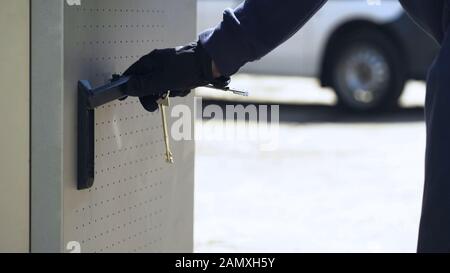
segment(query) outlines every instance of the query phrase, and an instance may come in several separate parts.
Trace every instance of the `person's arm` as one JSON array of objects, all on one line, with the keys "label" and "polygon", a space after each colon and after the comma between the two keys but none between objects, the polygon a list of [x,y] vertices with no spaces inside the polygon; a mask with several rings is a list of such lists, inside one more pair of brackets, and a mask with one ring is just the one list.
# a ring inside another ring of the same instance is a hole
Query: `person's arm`
[{"label": "person's arm", "polygon": [[131,77],[125,91],[126,95],[140,98],[142,104],[149,112],[158,109],[157,100],[169,91],[171,96],[185,96],[194,88],[210,84],[222,86],[229,84],[229,77],[238,71],[245,63],[259,59],[274,49],[293,35],[322,7],[327,0],[247,0],[234,10],[229,9],[225,12],[223,22],[214,29],[205,32],[200,35],[199,41],[180,48],[158,49],[143,57],[126,70],[124,74]]},{"label": "person's arm", "polygon": [[224,13],[223,21],[214,29],[207,30],[200,35],[200,42],[206,50],[213,60],[217,70],[224,76],[230,76],[237,72],[246,63],[260,59],[295,34],[327,1],[323,0],[246,0],[234,10],[228,8]]},{"label": "person's arm", "polygon": [[431,1],[415,0],[400,0],[400,2],[409,15],[427,32],[439,43],[441,43],[444,36],[445,30],[447,29],[448,19],[448,9],[447,5],[449,1],[435,0]]}]

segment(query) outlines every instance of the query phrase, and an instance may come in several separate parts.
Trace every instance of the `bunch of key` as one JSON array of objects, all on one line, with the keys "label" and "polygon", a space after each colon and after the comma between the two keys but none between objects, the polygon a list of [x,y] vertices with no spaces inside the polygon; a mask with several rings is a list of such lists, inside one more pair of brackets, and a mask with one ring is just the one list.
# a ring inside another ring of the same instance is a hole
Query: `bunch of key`
[{"label": "bunch of key", "polygon": [[[169,130],[168,128],[166,108],[170,107],[170,92],[167,92],[157,101],[161,114],[163,130],[165,145],[166,152],[165,153],[165,158],[166,162],[170,164],[174,164],[175,160],[174,161],[174,156],[171,150]],[[221,87],[213,85],[207,85],[205,87],[232,93],[236,95],[248,97],[249,93],[248,92],[232,89],[227,86]]]}]

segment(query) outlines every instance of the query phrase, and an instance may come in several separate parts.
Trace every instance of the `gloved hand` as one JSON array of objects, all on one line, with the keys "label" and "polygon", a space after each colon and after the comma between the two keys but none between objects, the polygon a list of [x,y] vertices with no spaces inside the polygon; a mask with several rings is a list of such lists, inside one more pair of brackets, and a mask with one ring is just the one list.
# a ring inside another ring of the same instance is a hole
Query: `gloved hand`
[{"label": "gloved hand", "polygon": [[228,85],[230,78],[224,78],[214,79],[212,69],[212,60],[203,48],[200,43],[192,43],[188,45],[180,48],[158,49],[143,57],[126,70],[124,76],[131,76],[125,91],[126,95],[134,97],[139,97],[142,104],[146,110],[153,112],[158,109],[157,100],[170,91],[170,97],[183,97],[189,94],[194,88],[211,84]]}]

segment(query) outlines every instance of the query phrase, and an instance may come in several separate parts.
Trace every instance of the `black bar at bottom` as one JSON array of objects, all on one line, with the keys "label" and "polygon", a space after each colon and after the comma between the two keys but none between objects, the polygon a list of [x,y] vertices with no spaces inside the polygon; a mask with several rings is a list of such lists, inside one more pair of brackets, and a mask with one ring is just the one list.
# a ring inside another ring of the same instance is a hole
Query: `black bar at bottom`
[{"label": "black bar at bottom", "polygon": [[95,169],[95,142],[94,144],[95,138],[95,114],[94,110],[88,107],[89,96],[91,89],[90,85],[88,81],[80,81],[78,84],[78,164],[77,168],[78,176],[78,190],[90,189],[94,185]]}]

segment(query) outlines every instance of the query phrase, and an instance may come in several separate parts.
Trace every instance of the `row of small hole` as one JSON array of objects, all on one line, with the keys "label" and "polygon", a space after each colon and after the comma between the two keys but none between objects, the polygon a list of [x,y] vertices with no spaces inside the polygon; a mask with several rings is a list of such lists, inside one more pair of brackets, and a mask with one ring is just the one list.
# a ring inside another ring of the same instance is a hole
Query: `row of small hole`
[{"label": "row of small hole", "polygon": [[162,237],[159,237],[159,238],[152,241],[148,242],[144,245],[137,248],[132,251],[135,252],[141,251],[159,242],[162,242]]},{"label": "row of small hole", "polygon": [[102,8],[104,9],[96,8],[97,9],[91,8],[77,8],[77,11],[80,12],[121,12],[121,13],[125,12],[148,13],[159,13],[164,14],[165,12],[164,10],[154,9],[116,9],[118,8],[113,9],[109,8],[109,9]]},{"label": "row of small hole", "polygon": [[[164,183],[160,182],[150,186],[143,187],[142,189],[134,191],[134,194],[132,190],[128,193],[129,194],[125,193],[116,197],[114,197],[110,200],[103,201],[96,203],[93,205],[89,205],[88,208],[91,209],[94,207],[100,207],[111,202],[115,202],[113,201],[119,200],[126,197],[132,196],[132,195],[137,193],[142,192],[145,190],[152,190],[154,186],[155,187],[159,187]],[[100,221],[103,221],[104,218],[108,219],[113,217],[117,215],[115,214],[117,213],[112,213],[105,216],[106,217],[101,217],[90,221],[88,225],[91,225],[93,220],[95,224],[96,223]],[[83,228],[87,225],[83,224],[80,226]],[[77,226],[75,229],[78,230],[80,227]],[[160,194],[159,199],[162,199],[162,196]],[[155,201],[159,200],[156,196]],[[82,211],[85,211],[86,208],[83,208]],[[120,215],[120,210],[117,214],[118,215]]]},{"label": "row of small hole", "polygon": [[[103,200],[96,203],[88,206],[76,211],[76,213],[84,212],[88,209],[90,209],[103,206],[103,205],[108,204],[114,202],[123,198],[129,197],[142,192],[146,190],[152,190],[164,184],[161,180],[159,183],[157,183],[140,188],[133,191],[133,190],[129,191],[128,193],[124,193],[106,200]],[[109,216],[116,216],[113,214],[109,215],[105,218],[109,218]],[[103,218],[99,219],[103,221]],[[78,230],[78,227],[75,228]]]},{"label": "row of small hole", "polygon": [[151,142],[147,142],[143,144],[139,144],[134,146],[127,147],[117,150],[115,150],[108,152],[101,153],[100,155],[96,155],[96,159],[99,159],[115,155],[119,153],[131,151],[141,148],[147,147],[156,143],[157,142],[152,141]]},{"label": "row of small hole", "polygon": [[130,136],[141,133],[153,131],[164,128],[163,127],[161,124],[161,126],[151,127],[146,128],[139,130],[135,130],[123,133],[118,135],[114,135],[106,136],[96,139],[96,143],[103,142],[110,140],[114,140],[118,138],[126,136]]},{"label": "row of small hole", "polygon": [[[148,228],[141,232],[131,235],[128,237],[106,246],[104,250],[103,248],[99,250],[94,252],[95,253],[107,251],[113,248],[117,245],[120,245],[125,242],[130,241],[134,238],[137,238],[138,235],[141,236],[152,231],[155,231],[159,229],[162,229],[162,224],[161,224]],[[160,238],[151,242],[151,244],[155,243],[162,240],[161,236]]]},{"label": "row of small hole", "polygon": [[123,121],[125,121],[137,119],[144,118],[152,116],[152,113],[144,113],[140,115],[134,115],[121,118],[112,120],[110,120],[99,122],[96,123],[96,126],[105,125],[109,125],[114,123],[117,124]]},{"label": "row of small hole", "polygon": [[118,40],[98,41],[87,41],[79,42],[76,44],[85,46],[86,45],[97,45],[116,44],[131,44],[148,43],[163,42],[163,40],[156,40],[152,39],[154,40]]},{"label": "row of small hole", "polygon": [[152,28],[161,29],[166,27],[164,25],[156,24],[142,24],[144,25],[138,24],[128,24],[122,25],[124,24],[119,25],[115,25],[109,24],[111,25],[106,25],[102,24],[104,25],[78,25],[77,28],[90,29],[110,28],[115,28],[113,29],[122,28]]},{"label": "row of small hole", "polygon": [[[150,174],[161,172],[165,169],[161,167],[159,169],[155,169],[148,171],[142,173],[134,176],[129,176],[128,178],[124,178],[119,180],[115,182],[109,183],[105,185],[98,186],[93,189],[90,189],[89,191],[90,193],[94,191],[94,192],[117,185],[130,181],[135,181],[140,177],[144,177],[149,175]],[[80,211],[76,211],[77,213]]]},{"label": "row of small hole", "polygon": [[115,165],[112,166],[107,168],[101,169],[98,171],[96,171],[96,175],[102,174],[114,170],[130,166],[141,163],[151,160],[161,158],[159,157],[164,157],[164,154],[157,154],[153,155],[138,159],[129,161]]},{"label": "row of small hole", "polygon": [[[106,218],[107,219],[113,218],[117,216],[119,216],[123,213],[139,208],[145,205],[153,203],[163,199],[162,195],[158,196],[160,197],[155,197],[151,199],[146,200],[134,205],[130,206],[127,208],[120,209],[115,212],[112,213],[102,217],[96,218],[91,218],[88,220],[86,224],[82,224],[81,227],[82,228],[89,226],[102,221]],[[80,226],[78,226],[74,229],[79,230]]]},{"label": "row of small hole", "polygon": [[[96,240],[104,236],[102,232],[101,234],[97,236],[97,235],[90,237],[87,239],[82,241],[82,244],[86,243],[86,241],[91,242]],[[115,232],[114,228],[113,227],[112,231],[107,230],[104,234],[109,235],[111,233]],[[151,227],[150,230],[155,230],[161,225],[155,225]],[[123,242],[126,242],[126,240],[121,240],[123,241],[117,244],[119,245]],[[144,233],[142,232],[137,233],[140,235],[141,235]],[[111,247],[114,247],[114,244],[112,244]],[[133,235],[132,235],[132,237],[137,237]],[[120,230],[120,227],[119,228]]]},{"label": "row of small hole", "polygon": [[119,231],[122,229],[126,228],[126,227],[151,218],[155,216],[155,217],[161,214],[163,214],[163,209],[159,209],[151,213],[128,222],[128,223],[121,224],[117,226],[100,233],[96,235],[92,235],[88,238],[87,239],[82,241],[83,245],[86,241],[93,241],[111,233],[114,233],[115,231]]},{"label": "row of small hole", "polygon": [[119,59],[136,59],[141,57],[138,55],[134,56],[116,56],[102,57],[98,57],[86,59],[90,62],[101,61],[121,60]]}]

